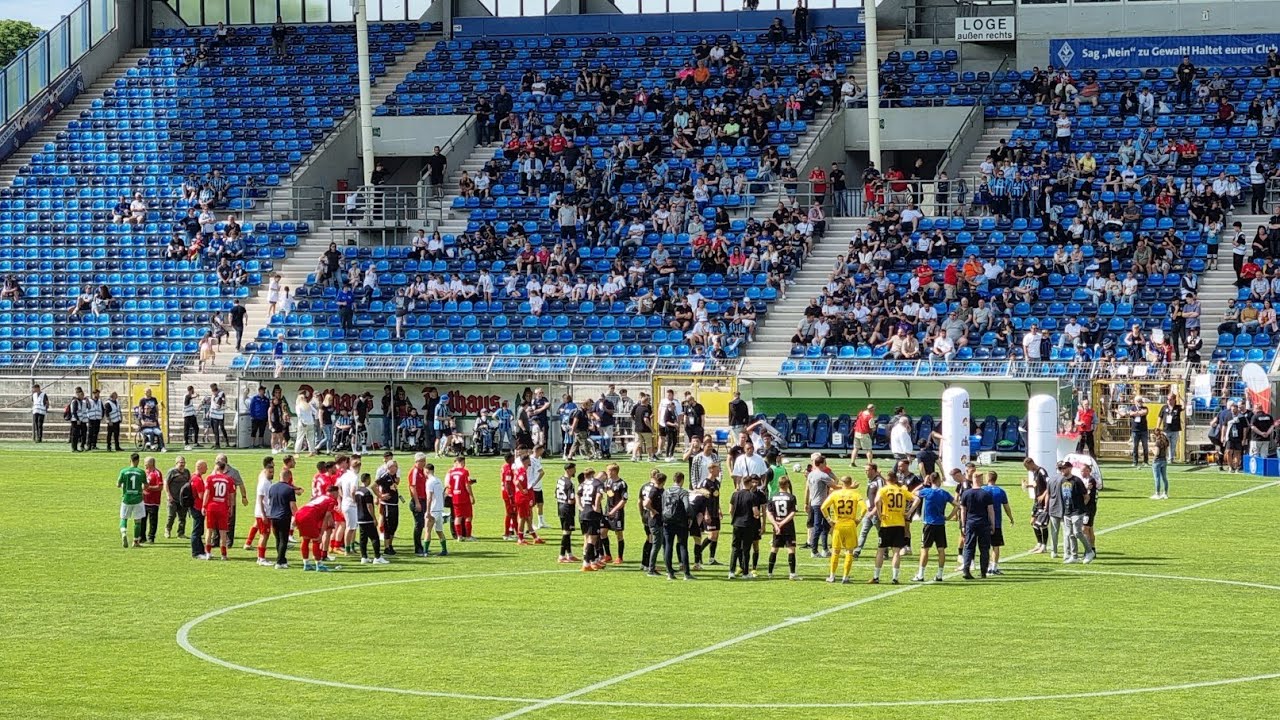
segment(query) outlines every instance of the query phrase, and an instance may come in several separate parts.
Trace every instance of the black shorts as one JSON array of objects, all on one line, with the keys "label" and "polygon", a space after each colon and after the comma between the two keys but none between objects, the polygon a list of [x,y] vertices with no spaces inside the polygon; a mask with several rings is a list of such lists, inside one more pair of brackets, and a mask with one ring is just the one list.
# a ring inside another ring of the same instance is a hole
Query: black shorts
[{"label": "black shorts", "polygon": [[718,531],[721,529],[721,513],[717,510],[714,512],[709,512],[704,514],[704,519],[702,525],[702,529],[707,532]]},{"label": "black shorts", "polygon": [[585,535],[594,535],[599,533],[602,521],[602,514],[595,512],[585,512],[581,515],[580,522],[581,532]]},{"label": "black shorts", "polygon": [[1085,514],[1084,526],[1093,527],[1096,514],[1096,508],[1095,510],[1089,511]]},{"label": "black shorts", "polygon": [[698,520],[698,516],[696,516],[691,517],[689,523],[689,533],[692,537],[699,538],[703,535],[703,524]]},{"label": "black shorts", "polygon": [[616,516],[605,516],[604,523],[607,530],[618,532],[623,532],[625,528],[625,513],[620,511]]},{"label": "black shorts", "polygon": [[533,493],[534,499],[534,503],[538,505],[544,504],[544,494],[542,490],[534,490]]},{"label": "black shorts", "polygon": [[787,547],[794,547],[797,542],[794,521],[784,526],[780,532],[774,534],[771,545],[773,549],[777,549]]},{"label": "black shorts", "polygon": [[576,519],[576,509],[571,506],[567,508],[563,507],[559,510],[560,527],[563,532],[573,532],[577,526]]},{"label": "black shorts", "polygon": [[[928,524],[923,525],[923,548],[928,549],[934,547],[941,549],[947,549],[948,543],[945,524],[936,525]],[[882,531],[882,542],[884,536]]]},{"label": "black shorts", "polygon": [[906,535],[904,526],[897,526],[889,527],[881,526],[879,529],[879,547],[896,549],[906,547]]},{"label": "black shorts", "polygon": [[1002,528],[996,528],[992,530],[991,539],[991,547],[1003,547],[1005,543]]},{"label": "black shorts", "polygon": [[1207,247],[1207,255],[1211,257],[1217,257],[1219,253],[1219,244],[1209,244]]}]

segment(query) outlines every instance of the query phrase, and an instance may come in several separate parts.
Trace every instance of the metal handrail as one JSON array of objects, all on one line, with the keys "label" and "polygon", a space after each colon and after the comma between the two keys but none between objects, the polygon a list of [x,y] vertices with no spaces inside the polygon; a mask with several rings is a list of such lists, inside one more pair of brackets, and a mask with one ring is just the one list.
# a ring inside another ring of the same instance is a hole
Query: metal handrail
[{"label": "metal handrail", "polygon": [[1001,62],[991,74],[991,79],[981,93],[982,101],[973,105],[950,142],[938,164],[940,170],[951,167],[953,156],[960,151],[963,144],[963,136],[978,122],[985,119],[985,98],[992,94],[992,89],[997,83],[997,79],[1005,72],[1011,58],[1007,54],[1002,57]]},{"label": "metal handrail", "polygon": [[291,355],[284,356],[279,369],[271,354],[249,353],[236,359],[227,370],[243,378],[332,379],[446,380],[461,381],[527,380],[592,377],[597,378],[627,379],[690,375],[717,376],[738,376],[743,364],[743,359],[641,357],[629,358],[598,356],[525,356],[517,357],[493,355],[470,356],[410,355],[364,356],[347,354]]},{"label": "metal handrail", "polygon": [[1184,362],[1159,365],[1148,363],[1103,363],[1098,361],[1075,363],[1070,361],[980,360],[955,360],[951,361],[829,358],[790,358],[779,366],[779,375],[785,377],[830,378],[879,377],[909,377],[919,379],[944,379],[950,381],[980,378],[986,380],[1001,378],[1017,380],[1040,380],[1059,379],[1074,381],[1079,379],[1122,378],[1153,380],[1185,379],[1201,369],[1203,365],[1192,365]]},{"label": "metal handrail", "polygon": [[[320,185],[292,185],[286,188],[269,188],[267,198],[255,202],[254,207],[245,213],[254,216],[257,220],[260,213],[265,213],[267,221],[286,220],[311,220],[328,219],[325,204],[329,190]],[[285,199],[276,197],[277,190],[289,190],[289,197]]]}]

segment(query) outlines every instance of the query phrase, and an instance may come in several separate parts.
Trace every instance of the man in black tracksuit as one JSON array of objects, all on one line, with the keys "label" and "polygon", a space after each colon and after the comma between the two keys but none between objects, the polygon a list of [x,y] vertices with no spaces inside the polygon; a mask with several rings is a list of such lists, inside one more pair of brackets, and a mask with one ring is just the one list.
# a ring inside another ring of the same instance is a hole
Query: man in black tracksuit
[{"label": "man in black tracksuit", "polygon": [[749,560],[752,547],[758,536],[759,522],[759,508],[755,491],[758,479],[755,475],[745,478],[741,489],[734,492],[730,499],[733,540],[729,574],[729,579],[734,579],[736,570],[740,567],[742,577],[753,577],[749,568]]}]

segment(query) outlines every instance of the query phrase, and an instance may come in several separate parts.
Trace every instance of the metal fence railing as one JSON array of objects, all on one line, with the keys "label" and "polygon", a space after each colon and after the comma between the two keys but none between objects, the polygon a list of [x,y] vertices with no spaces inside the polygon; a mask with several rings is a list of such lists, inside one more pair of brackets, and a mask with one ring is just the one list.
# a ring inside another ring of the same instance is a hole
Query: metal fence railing
[{"label": "metal fence railing", "polygon": [[984,360],[962,361],[815,358],[811,359],[797,358],[783,361],[779,369],[779,375],[794,377],[856,377],[860,376],[921,378],[944,377],[949,380],[966,378],[1028,380],[1060,380],[1070,383],[1092,379],[1121,377],[1153,379],[1185,378],[1196,369],[1183,362],[1160,365],[1144,363],[1075,363],[1062,361]]},{"label": "metal fence railing", "polygon": [[[3,97],[0,107],[0,124],[7,126],[12,122],[24,121],[24,110],[29,103],[40,98],[42,92],[56,84],[61,76],[70,70],[100,41],[117,28],[117,0],[85,0],[10,62],[0,73],[0,93]],[[44,108],[34,108],[42,117]],[[43,123],[44,117],[33,118]]]},{"label": "metal fence railing", "polygon": [[333,378],[366,379],[482,381],[497,379],[563,379],[589,377],[636,378],[682,375],[736,376],[741,369],[742,359],[582,357],[441,356],[413,355],[372,356],[335,355],[285,356],[278,364],[271,355],[249,354],[234,358],[229,371],[242,377],[329,379]]}]

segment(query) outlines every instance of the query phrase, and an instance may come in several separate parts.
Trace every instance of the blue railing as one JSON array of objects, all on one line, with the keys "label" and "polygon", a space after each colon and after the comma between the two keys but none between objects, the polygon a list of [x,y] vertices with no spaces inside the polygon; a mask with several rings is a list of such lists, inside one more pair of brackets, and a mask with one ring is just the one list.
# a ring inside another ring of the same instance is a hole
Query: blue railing
[{"label": "blue railing", "polygon": [[58,81],[61,76],[76,65],[85,54],[117,27],[117,13],[116,0],[86,0],[19,55],[3,69],[0,79],[0,124],[4,125],[7,136],[11,122],[23,120],[24,109]]}]

